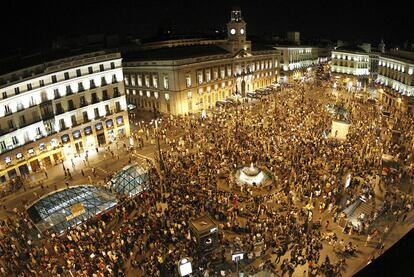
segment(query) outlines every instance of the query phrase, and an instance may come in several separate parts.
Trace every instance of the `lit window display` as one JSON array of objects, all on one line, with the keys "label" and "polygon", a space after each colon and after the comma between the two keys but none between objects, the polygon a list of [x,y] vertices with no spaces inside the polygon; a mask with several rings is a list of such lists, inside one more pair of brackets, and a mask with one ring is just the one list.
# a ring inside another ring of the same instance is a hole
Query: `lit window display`
[{"label": "lit window display", "polygon": [[66,134],[62,136],[61,137],[62,143],[68,143],[70,140],[69,136],[70,135]]},{"label": "lit window display", "polygon": [[108,128],[112,128],[113,126],[113,121],[114,120],[110,119],[106,121],[106,127]]},{"label": "lit window display", "polygon": [[89,135],[92,134],[92,129],[89,125],[88,127],[85,127],[84,130],[85,135]]},{"label": "lit window display", "polygon": [[81,137],[81,133],[80,130],[77,130],[73,132],[73,138],[76,139],[80,138]]},{"label": "lit window display", "polygon": [[103,129],[103,126],[101,122],[100,122],[96,124],[95,127],[96,131],[99,131]]},{"label": "lit window display", "polygon": [[124,123],[123,116],[118,116],[116,120],[117,120],[117,124],[120,125]]},{"label": "lit window display", "polygon": [[45,143],[41,143],[39,146],[39,150],[41,151],[45,151],[46,150],[46,146]]}]

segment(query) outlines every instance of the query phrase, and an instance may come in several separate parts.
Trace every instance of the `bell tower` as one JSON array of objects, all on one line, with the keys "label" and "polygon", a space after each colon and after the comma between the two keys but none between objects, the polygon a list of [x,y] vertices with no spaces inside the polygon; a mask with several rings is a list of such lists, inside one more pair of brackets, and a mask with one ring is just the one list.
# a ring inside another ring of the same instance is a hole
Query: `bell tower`
[{"label": "bell tower", "polygon": [[241,9],[239,8],[233,8],[231,12],[231,15],[230,22],[227,23],[227,37],[229,41],[237,41],[243,43],[246,41],[246,24],[241,15]]}]

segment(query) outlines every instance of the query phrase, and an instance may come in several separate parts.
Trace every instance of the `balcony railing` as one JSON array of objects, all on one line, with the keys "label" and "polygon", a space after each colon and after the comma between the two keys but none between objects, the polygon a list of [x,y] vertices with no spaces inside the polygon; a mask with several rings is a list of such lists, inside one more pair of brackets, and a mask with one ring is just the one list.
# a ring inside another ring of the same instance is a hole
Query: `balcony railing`
[{"label": "balcony railing", "polygon": [[72,111],[76,109],[76,107],[74,106],[70,106],[68,109],[68,111]]},{"label": "balcony railing", "polygon": [[80,105],[80,107],[84,107],[88,105],[88,103],[86,100],[85,102],[81,102]]}]

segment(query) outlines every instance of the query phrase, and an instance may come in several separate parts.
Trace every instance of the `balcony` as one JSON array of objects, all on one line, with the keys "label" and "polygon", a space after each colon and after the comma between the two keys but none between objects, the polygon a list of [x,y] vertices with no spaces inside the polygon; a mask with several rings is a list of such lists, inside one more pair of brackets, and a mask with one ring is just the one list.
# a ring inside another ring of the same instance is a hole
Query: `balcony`
[{"label": "balcony", "polygon": [[104,101],[109,100],[109,99],[108,95],[103,95],[102,100]]},{"label": "balcony", "polygon": [[117,92],[113,94],[113,98],[119,97],[122,95],[118,92]]},{"label": "balcony", "polygon": [[14,113],[10,110],[6,110],[5,112],[5,116],[8,116],[13,114]]},{"label": "balcony", "polygon": [[59,129],[61,131],[68,130],[69,128],[67,126],[63,125],[61,125]]},{"label": "balcony", "polygon": [[68,111],[72,111],[76,109],[76,107],[74,106],[70,106],[68,109]]},{"label": "balcony", "polygon": [[76,121],[73,121],[72,124],[72,128],[75,127],[79,126],[80,124],[81,126],[81,123]]},{"label": "balcony", "polygon": [[88,103],[86,100],[85,102],[81,102],[80,105],[80,107],[84,107],[88,105]]}]

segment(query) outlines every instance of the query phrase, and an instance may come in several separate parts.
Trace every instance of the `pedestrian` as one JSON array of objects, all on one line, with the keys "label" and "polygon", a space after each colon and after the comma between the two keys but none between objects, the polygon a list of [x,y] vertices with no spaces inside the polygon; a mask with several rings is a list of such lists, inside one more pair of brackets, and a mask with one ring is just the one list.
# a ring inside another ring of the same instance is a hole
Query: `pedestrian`
[{"label": "pedestrian", "polygon": [[81,169],[81,173],[84,178],[85,175],[83,169]]},{"label": "pedestrian", "polygon": [[329,224],[329,220],[327,220],[325,225],[325,229],[328,230]]},{"label": "pedestrian", "polygon": [[48,178],[48,174],[46,170],[44,171],[45,177],[47,180]]},{"label": "pedestrian", "polygon": [[66,178],[65,183],[66,187],[69,188],[69,182]]},{"label": "pedestrian", "polygon": [[98,147],[95,147],[96,153],[100,152],[98,151]]}]

